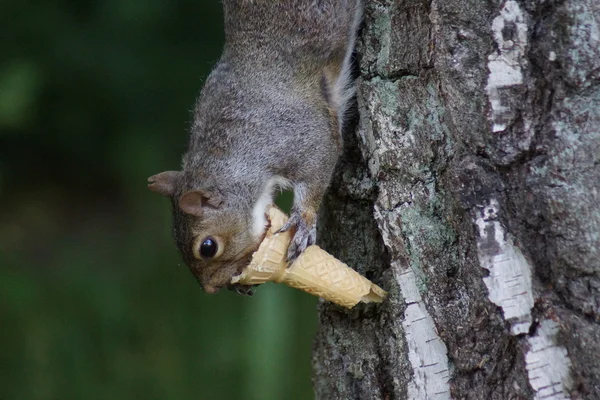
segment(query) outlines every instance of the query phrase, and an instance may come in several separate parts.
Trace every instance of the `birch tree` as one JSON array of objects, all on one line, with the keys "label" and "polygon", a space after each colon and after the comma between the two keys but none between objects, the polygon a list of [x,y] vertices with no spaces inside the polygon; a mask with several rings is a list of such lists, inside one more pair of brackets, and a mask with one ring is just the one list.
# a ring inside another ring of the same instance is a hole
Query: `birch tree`
[{"label": "birch tree", "polygon": [[315,392],[317,399],[600,399],[600,3],[596,0],[546,0],[514,1],[448,0],[444,1],[366,0],[365,20],[356,53],[359,67],[357,120],[345,133],[345,151],[324,204],[319,230],[321,245],[387,290],[390,298],[382,305],[361,305],[349,311],[325,302],[319,305],[320,326],[315,342],[313,358]]}]

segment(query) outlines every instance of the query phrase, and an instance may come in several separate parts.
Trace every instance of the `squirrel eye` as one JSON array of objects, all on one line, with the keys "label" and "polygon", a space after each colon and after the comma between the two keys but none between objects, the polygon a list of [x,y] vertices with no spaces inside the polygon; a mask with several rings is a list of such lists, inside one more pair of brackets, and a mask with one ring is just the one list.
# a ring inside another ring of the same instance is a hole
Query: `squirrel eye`
[{"label": "squirrel eye", "polygon": [[201,256],[206,258],[210,258],[214,257],[218,250],[218,246],[217,241],[210,237],[206,237],[202,242],[200,246],[199,252]]}]

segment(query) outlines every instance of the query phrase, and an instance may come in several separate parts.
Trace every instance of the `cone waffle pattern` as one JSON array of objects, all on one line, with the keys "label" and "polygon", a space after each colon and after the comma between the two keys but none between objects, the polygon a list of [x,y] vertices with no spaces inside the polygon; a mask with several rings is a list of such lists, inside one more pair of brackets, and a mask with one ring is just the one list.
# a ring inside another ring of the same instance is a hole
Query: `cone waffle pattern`
[{"label": "cone waffle pattern", "polygon": [[343,306],[350,309],[360,301],[367,302],[380,302],[386,297],[387,293],[352,269],[317,246],[309,246],[288,269],[287,264],[287,248],[291,240],[291,232],[275,233],[288,219],[278,208],[272,207],[269,214],[271,227],[259,248],[255,253],[249,266],[244,270],[240,276],[235,277],[231,282],[249,285],[260,284],[270,281],[282,283]]},{"label": "cone waffle pattern", "polygon": [[349,308],[361,301],[362,297],[370,292],[371,282],[317,246],[310,246],[302,254],[287,270],[286,278],[284,282],[290,286]]}]

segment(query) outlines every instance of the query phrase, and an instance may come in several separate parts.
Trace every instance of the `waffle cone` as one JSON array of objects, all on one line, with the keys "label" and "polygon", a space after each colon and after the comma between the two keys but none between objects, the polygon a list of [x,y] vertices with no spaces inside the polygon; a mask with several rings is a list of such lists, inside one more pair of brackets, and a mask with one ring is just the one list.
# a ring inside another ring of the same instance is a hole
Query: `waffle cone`
[{"label": "waffle cone", "polygon": [[269,215],[271,226],[259,248],[254,254],[250,264],[237,276],[232,279],[232,283],[238,283],[246,285],[261,284],[270,281],[285,284],[345,307],[351,308],[359,302],[380,302],[388,295],[385,291],[316,245],[310,246],[288,267],[287,256],[287,249],[291,240],[292,236],[290,231],[278,233],[274,233],[283,226],[287,220],[287,216],[274,206],[270,208]]}]

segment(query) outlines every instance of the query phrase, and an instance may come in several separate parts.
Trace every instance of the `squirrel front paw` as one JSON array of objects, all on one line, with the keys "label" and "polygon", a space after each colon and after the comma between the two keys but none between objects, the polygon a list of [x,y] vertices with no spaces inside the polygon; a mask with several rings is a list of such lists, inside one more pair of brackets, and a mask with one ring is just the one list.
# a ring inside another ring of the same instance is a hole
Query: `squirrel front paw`
[{"label": "squirrel front paw", "polygon": [[235,284],[230,284],[227,286],[228,290],[234,291],[236,293],[243,296],[253,296],[254,294],[254,289],[256,285],[243,285],[239,283],[233,283]]},{"label": "squirrel front paw", "polygon": [[292,213],[289,219],[286,223],[278,232],[285,232],[294,227],[294,235],[288,248],[287,258],[289,262],[293,262],[306,248],[316,243],[316,220],[312,223],[307,222],[303,217],[301,212],[292,210]]}]

